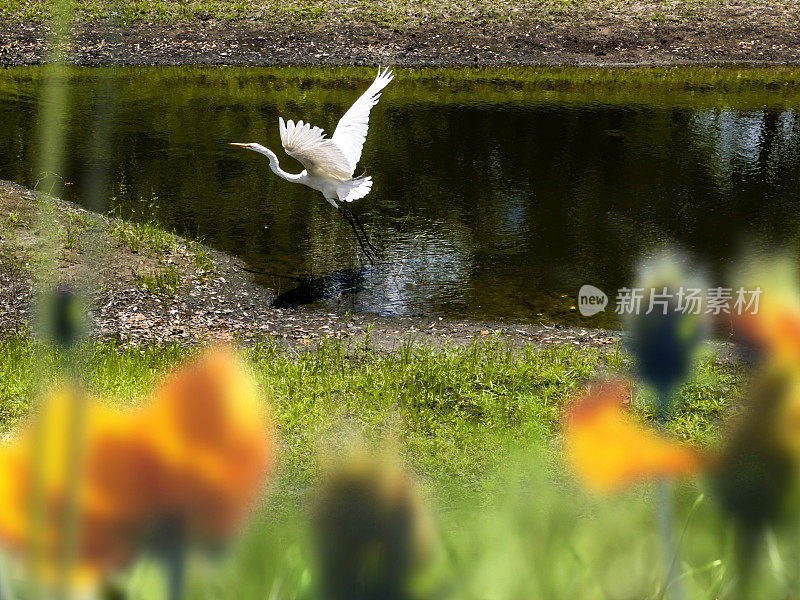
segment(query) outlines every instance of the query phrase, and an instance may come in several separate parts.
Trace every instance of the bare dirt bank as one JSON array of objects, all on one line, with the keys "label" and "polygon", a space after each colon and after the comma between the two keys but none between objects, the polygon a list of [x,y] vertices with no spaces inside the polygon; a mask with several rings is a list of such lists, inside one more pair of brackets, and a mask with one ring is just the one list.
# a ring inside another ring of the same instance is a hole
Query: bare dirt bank
[{"label": "bare dirt bank", "polygon": [[[200,64],[265,65],[326,64],[338,65],[383,64],[412,66],[566,64],[609,66],[649,64],[795,63],[800,61],[800,4],[794,1],[765,3],[748,0],[734,0],[716,3],[652,2],[589,3],[553,14],[552,10],[519,9],[510,3],[489,18],[446,15],[418,17],[393,24],[326,17],[316,22],[292,18],[271,19],[263,14],[233,21],[212,19],[205,15],[175,24],[136,22],[115,30],[102,21],[77,25],[73,33],[74,63],[88,65],[125,64]],[[39,22],[0,21],[0,63],[9,65],[36,64],[45,59],[47,31]]]}]

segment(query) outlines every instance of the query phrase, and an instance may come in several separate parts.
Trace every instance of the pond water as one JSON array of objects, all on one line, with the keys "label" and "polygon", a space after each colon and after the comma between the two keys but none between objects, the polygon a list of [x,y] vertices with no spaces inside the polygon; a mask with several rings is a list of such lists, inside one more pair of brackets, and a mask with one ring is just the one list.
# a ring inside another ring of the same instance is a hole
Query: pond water
[{"label": "pond water", "polygon": [[[162,225],[243,258],[264,284],[277,290],[287,302],[303,302],[338,310],[493,319],[550,320],[598,325],[609,322],[602,314],[582,321],[575,309],[577,288],[588,282],[610,293],[630,282],[635,257],[665,242],[679,243],[723,281],[726,266],[747,248],[784,244],[796,250],[800,236],[800,69],[586,69],[398,70],[372,114],[369,134],[359,168],[374,178],[372,193],[352,206],[382,255],[379,264],[360,270],[352,230],[317,191],[281,180],[271,173],[265,157],[227,144],[257,141],[277,151],[285,170],[298,173],[302,167],[281,151],[277,117],[307,120],[331,133],[342,114],[375,76],[372,69],[324,68],[125,67],[72,69],[68,78],[63,179],[70,184],[54,192],[81,203],[98,133],[94,128],[98,90],[113,90],[112,135],[100,161],[109,171],[108,207],[134,219],[157,219]],[[32,187],[38,179],[36,131],[42,70],[33,67],[0,69],[0,176]]]}]

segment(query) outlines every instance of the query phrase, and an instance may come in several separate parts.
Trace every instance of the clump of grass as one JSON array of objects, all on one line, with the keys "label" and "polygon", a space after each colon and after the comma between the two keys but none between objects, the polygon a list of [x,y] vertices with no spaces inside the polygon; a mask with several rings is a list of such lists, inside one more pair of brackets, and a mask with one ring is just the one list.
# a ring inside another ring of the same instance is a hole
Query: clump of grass
[{"label": "clump of grass", "polygon": [[63,231],[62,236],[64,249],[79,249],[83,233],[89,228],[90,224],[88,217],[81,213],[69,213]]},{"label": "clump of grass", "polygon": [[138,284],[147,290],[151,293],[162,296],[171,297],[175,296],[179,290],[181,278],[180,272],[175,265],[169,264],[151,271],[134,271],[134,277]]},{"label": "clump of grass", "polygon": [[153,220],[140,223],[134,222],[130,224],[134,235],[140,239],[147,250],[150,254],[169,253],[174,253],[179,246],[179,242],[176,236],[162,229],[160,225]]},{"label": "clump of grass", "polygon": [[159,256],[169,253],[174,253],[180,246],[179,238],[174,234],[164,230],[152,215],[159,199],[154,195],[147,204],[147,208],[140,210],[141,214],[133,213],[124,218],[119,208],[113,209],[110,213],[111,220],[108,229],[108,234],[117,240],[121,245],[127,246],[132,253],[147,253],[154,256]]},{"label": "clump of grass", "polygon": [[216,266],[208,249],[199,243],[193,241],[189,243],[188,250],[191,256],[191,259],[197,272],[202,275],[213,273],[216,271]]},{"label": "clump of grass", "polygon": [[155,222],[138,223],[126,221],[116,216],[111,222],[108,232],[110,236],[118,240],[121,245],[127,246],[132,253],[145,253],[155,256],[176,252],[180,242],[173,234],[166,232]]},{"label": "clump of grass", "polygon": [[133,253],[139,253],[142,245],[141,241],[133,232],[127,223],[122,218],[114,218],[111,222],[107,232],[112,238],[116,239],[119,244],[127,247]]},{"label": "clump of grass", "polygon": [[3,227],[9,229],[14,229],[18,228],[21,224],[21,219],[19,214],[12,211],[7,214],[4,220]]}]

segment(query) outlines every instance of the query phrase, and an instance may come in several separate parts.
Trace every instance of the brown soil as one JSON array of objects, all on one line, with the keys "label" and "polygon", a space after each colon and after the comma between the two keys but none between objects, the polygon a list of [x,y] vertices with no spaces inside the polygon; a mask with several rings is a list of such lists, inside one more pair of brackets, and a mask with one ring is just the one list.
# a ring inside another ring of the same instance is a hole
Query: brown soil
[{"label": "brown soil", "polygon": [[[444,16],[432,21],[424,16],[400,27],[331,19],[314,23],[292,20],[263,20],[257,17],[236,21],[198,20],[174,24],[138,23],[113,32],[102,23],[78,25],[74,33],[74,63],[91,65],[112,64],[223,64],[256,65],[330,64],[443,65],[562,64],[606,65],[756,62],[761,63],[791,63],[800,61],[800,4],[793,0],[764,3],[750,0],[731,0],[717,3],[603,2],[555,13],[550,9],[518,11],[509,4],[505,14],[457,20]],[[44,60],[46,30],[40,23],[0,22],[0,64],[32,64]]]},{"label": "brown soil", "polygon": [[[605,347],[618,341],[619,335],[608,331],[544,325],[457,321],[421,317],[407,318],[338,314],[308,310],[273,308],[274,293],[253,283],[251,275],[238,260],[223,253],[171,235],[160,235],[158,243],[139,235],[129,223],[88,212],[76,205],[49,197],[43,202],[52,209],[53,219],[37,219],[41,200],[32,191],[10,182],[0,181],[0,335],[30,329],[35,279],[56,281],[75,290],[90,289],[91,335],[134,346],[149,342],[190,344],[215,340],[234,340],[246,344],[267,340],[298,348],[311,347],[329,337],[357,344],[368,342],[371,348],[389,351],[409,341],[438,346],[443,344],[468,345],[474,340],[496,335],[514,346],[555,343]],[[174,268],[180,282],[175,289],[149,288],[142,276],[161,273]],[[52,222],[49,235],[41,230]],[[41,256],[51,256],[53,260],[43,263]],[[48,252],[43,239],[51,239]]]}]

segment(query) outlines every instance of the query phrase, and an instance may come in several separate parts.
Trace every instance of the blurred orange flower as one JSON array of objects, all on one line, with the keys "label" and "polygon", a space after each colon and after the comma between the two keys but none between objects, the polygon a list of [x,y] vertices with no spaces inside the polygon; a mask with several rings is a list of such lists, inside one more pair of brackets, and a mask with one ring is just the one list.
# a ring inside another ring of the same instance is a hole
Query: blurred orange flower
[{"label": "blurred orange flower", "polygon": [[776,305],[765,302],[766,306],[757,315],[749,314],[737,315],[734,324],[737,333],[749,341],[763,348],[769,352],[772,359],[785,359],[800,363],[800,312],[789,306]]},{"label": "blurred orange flower", "polygon": [[191,531],[203,535],[219,535],[227,533],[240,521],[260,490],[260,486],[273,467],[274,455],[267,418],[256,385],[229,351],[221,350],[209,355],[196,364],[185,369],[157,390],[145,418],[153,447],[163,468],[164,493],[162,510],[183,515]]},{"label": "blurred orange flower", "polygon": [[597,386],[570,404],[565,420],[564,441],[568,462],[582,481],[596,492],[607,493],[637,482],[655,478],[689,476],[697,472],[704,462],[699,453],[687,446],[666,437],[635,422],[626,408],[630,392],[625,384],[617,382]]},{"label": "blurred orange flower", "polygon": [[[125,563],[149,531],[167,519],[180,521],[185,531],[206,536],[228,535],[250,509],[273,465],[274,453],[269,424],[256,385],[230,351],[217,350],[177,373],[157,391],[150,405],[138,410],[122,411],[82,398],[68,386],[49,396],[38,416],[10,443],[0,447],[0,540],[8,546],[36,559],[35,572],[49,576],[57,572],[70,524],[76,532],[74,566],[82,581]],[[75,514],[70,516],[70,505],[76,506]]]},{"label": "blurred orange flower", "polygon": [[769,260],[743,265],[738,276],[743,288],[760,291],[758,304],[751,309],[733,315],[733,322],[735,333],[766,350],[769,354],[770,359],[788,360],[796,364],[800,361],[800,296],[797,291],[800,284],[797,267],[794,260],[787,256],[777,256]]}]

